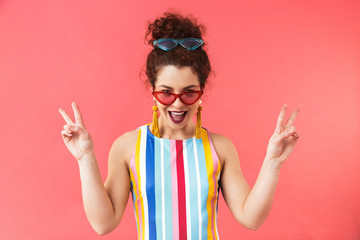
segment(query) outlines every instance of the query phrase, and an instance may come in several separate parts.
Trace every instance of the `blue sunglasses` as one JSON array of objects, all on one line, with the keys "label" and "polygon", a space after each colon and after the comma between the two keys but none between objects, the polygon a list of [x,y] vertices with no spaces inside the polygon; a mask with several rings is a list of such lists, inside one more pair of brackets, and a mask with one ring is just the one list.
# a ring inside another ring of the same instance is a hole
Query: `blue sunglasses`
[{"label": "blue sunglasses", "polygon": [[163,50],[168,51],[174,48],[179,44],[188,50],[193,50],[198,48],[199,47],[204,43],[202,39],[196,38],[175,39],[167,38],[161,38],[163,39],[158,39],[154,41],[153,42],[154,46],[156,46]]}]

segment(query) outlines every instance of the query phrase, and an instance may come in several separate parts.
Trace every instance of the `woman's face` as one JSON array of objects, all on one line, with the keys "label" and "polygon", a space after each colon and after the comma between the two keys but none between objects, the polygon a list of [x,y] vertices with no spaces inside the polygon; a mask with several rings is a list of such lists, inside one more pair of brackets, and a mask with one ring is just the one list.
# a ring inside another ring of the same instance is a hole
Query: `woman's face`
[{"label": "woman's face", "polygon": [[[191,69],[190,67],[183,67],[179,68],[173,65],[169,65],[164,67],[159,71],[155,85],[155,91],[163,91],[170,92],[178,94],[188,91],[193,90],[201,90],[201,89],[198,77]],[[201,101],[200,99],[192,105],[187,105],[181,102],[182,101],[178,98],[170,105],[164,105],[157,101],[156,102],[160,113],[161,123],[165,125],[162,127],[169,127],[175,130],[179,130],[192,124],[192,116],[196,113]]]}]

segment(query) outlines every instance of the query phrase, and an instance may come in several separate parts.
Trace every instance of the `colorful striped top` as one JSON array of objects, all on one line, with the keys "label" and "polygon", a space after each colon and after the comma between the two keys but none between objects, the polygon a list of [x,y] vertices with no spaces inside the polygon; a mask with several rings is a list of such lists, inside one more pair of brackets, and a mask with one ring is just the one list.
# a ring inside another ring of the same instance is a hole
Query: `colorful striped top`
[{"label": "colorful striped top", "polygon": [[138,240],[175,239],[173,240],[184,239],[200,240],[207,239],[219,239],[217,228],[217,211],[219,191],[220,163],[208,131],[202,127],[202,139],[193,138],[184,140],[174,140],[159,138],[153,135],[146,124],[139,128],[139,133],[136,145],[130,164],[131,188],[138,234]]}]

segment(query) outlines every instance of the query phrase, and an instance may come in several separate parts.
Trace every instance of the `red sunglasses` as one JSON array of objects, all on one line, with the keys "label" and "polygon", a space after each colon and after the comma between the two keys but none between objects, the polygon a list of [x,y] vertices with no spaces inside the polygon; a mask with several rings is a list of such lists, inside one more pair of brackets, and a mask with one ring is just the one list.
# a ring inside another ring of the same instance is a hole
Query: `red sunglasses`
[{"label": "red sunglasses", "polygon": [[175,101],[178,97],[181,101],[181,102],[187,105],[191,105],[198,101],[203,94],[203,90],[193,91],[188,91],[178,94],[173,93],[169,92],[167,90],[165,91],[153,91],[152,93],[156,100],[158,100],[161,104],[166,105],[170,105],[175,102]]}]

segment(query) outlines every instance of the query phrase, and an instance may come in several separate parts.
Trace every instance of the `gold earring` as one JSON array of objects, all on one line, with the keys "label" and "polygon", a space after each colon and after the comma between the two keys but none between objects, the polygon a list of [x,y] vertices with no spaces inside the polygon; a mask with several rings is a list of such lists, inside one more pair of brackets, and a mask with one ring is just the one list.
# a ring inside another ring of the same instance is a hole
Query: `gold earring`
[{"label": "gold earring", "polygon": [[154,135],[155,136],[160,138],[162,136],[160,136],[158,120],[158,111],[157,113],[158,108],[155,104],[152,108],[153,109],[153,113],[152,132]]},{"label": "gold earring", "polygon": [[195,133],[195,137],[198,139],[202,138],[201,137],[201,116],[202,106],[199,106],[198,109],[197,115],[197,119]]}]

